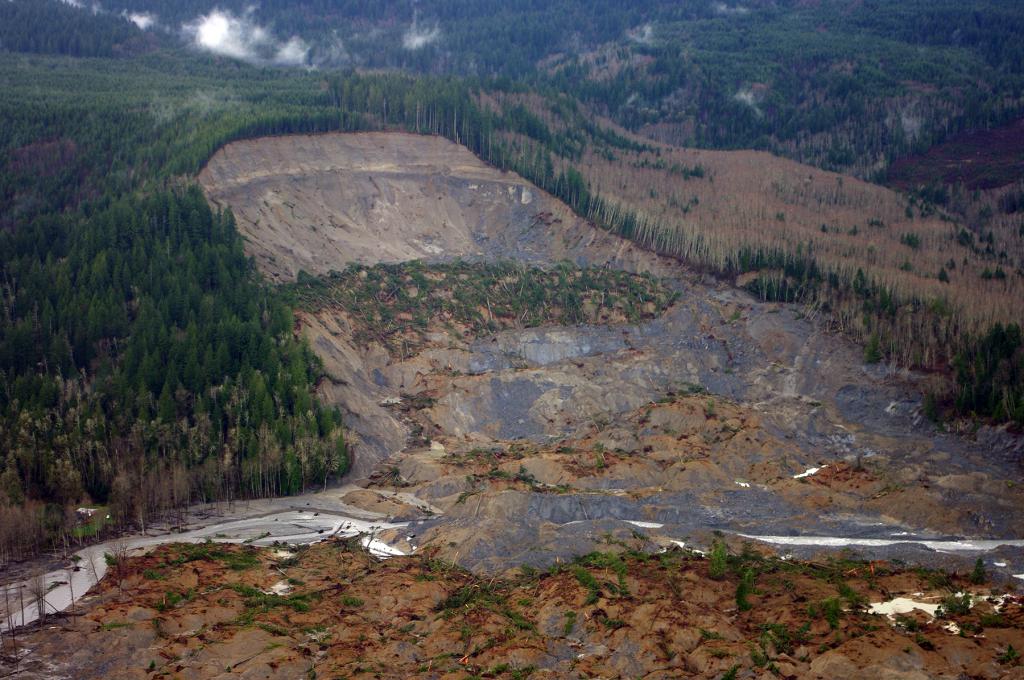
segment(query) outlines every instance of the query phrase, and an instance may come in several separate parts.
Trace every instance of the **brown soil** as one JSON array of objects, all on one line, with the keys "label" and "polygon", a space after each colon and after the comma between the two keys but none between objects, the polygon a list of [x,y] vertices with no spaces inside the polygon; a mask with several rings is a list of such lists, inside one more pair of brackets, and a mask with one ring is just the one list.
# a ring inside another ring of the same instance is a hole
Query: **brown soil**
[{"label": "brown soil", "polygon": [[[477,446],[442,437],[448,450],[409,450],[389,460],[393,473],[375,476],[370,487],[386,491],[400,484],[406,492],[428,501],[451,517],[495,518],[507,511],[505,493],[584,494],[623,488],[633,500],[641,500],[672,492],[695,492],[710,507],[718,503],[722,494],[750,489],[772,493],[774,498],[809,517],[824,511],[834,514],[876,513],[889,521],[912,526],[924,525],[952,534],[971,521],[971,508],[951,506],[945,492],[950,485],[967,488],[971,483],[984,485],[991,497],[1010,506],[1024,504],[1024,490],[1017,485],[991,483],[980,477],[975,481],[938,478],[932,484],[915,469],[901,472],[878,460],[832,461],[816,474],[794,478],[806,469],[805,454],[766,428],[760,413],[722,398],[701,394],[681,394],[641,407],[612,425],[593,424],[583,434],[545,445],[522,442],[498,442]],[[430,530],[424,540],[431,539],[446,558],[455,559],[462,548],[460,541],[449,544],[453,529],[443,525]],[[431,418],[436,409],[427,400],[418,408],[405,408],[407,419],[429,433],[438,431]],[[375,509],[375,498],[348,500],[359,507]]]},{"label": "brown soil", "polygon": [[[21,635],[18,645],[31,651],[20,661],[21,677],[107,678],[526,678],[719,678],[736,668],[735,677],[829,678],[1019,678],[1024,670],[1009,649],[1024,649],[1024,609],[1021,598],[987,599],[991,588],[937,572],[902,572],[884,563],[865,564],[836,560],[807,564],[764,558],[750,550],[737,549],[719,579],[711,578],[712,562],[679,549],[649,555],[641,538],[573,563],[504,579],[475,577],[427,554],[379,562],[345,541],[326,541],[287,558],[245,547],[222,547],[211,557],[195,546],[170,545],[130,561],[120,584],[106,579],[80,608],[79,614],[45,630]],[[970,613],[932,620],[919,611],[894,620],[864,612],[863,604],[904,594],[925,602],[939,602],[954,589],[978,593]],[[743,578],[751,586],[745,598],[739,591]],[[959,625],[960,635],[943,628],[952,621]]]}]

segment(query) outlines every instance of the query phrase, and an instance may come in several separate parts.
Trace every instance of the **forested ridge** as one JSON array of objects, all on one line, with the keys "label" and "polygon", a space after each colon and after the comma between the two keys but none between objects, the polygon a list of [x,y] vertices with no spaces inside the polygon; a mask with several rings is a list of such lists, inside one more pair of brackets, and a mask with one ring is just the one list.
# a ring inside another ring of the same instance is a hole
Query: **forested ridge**
[{"label": "forested ridge", "polygon": [[[225,142],[257,135],[391,129],[447,136],[499,168],[515,170],[600,226],[725,277],[757,272],[751,289],[766,299],[803,302],[827,313],[840,302],[857,317],[868,361],[880,361],[895,348],[892,321],[909,313],[926,325],[943,317],[942,301],[895,294],[879,281],[821,267],[810,251],[739,250],[724,260],[687,255],[699,251],[637,211],[625,209],[580,170],[586,154],[655,153],[649,143],[594,122],[592,106],[611,106],[617,99],[601,88],[625,87],[621,78],[578,87],[576,94],[588,104],[550,89],[580,64],[566,64],[533,83],[515,82],[499,71],[497,80],[329,70],[289,71],[164,48],[126,58],[120,27],[83,49],[70,42],[3,43],[0,62],[0,189],[0,450],[0,560],[27,554],[73,535],[72,507],[83,500],[109,504],[115,522],[143,524],[155,515],[194,501],[292,493],[344,472],[348,463],[340,414],[317,403],[312,391],[320,373],[314,356],[294,337],[292,317],[278,292],[261,284],[245,256],[230,213],[213,213],[190,179]],[[1018,325],[1010,322],[992,329],[956,328],[941,353],[959,383],[928,402],[935,417],[948,413],[1024,423],[1024,347]],[[977,121],[994,121],[1015,111],[1018,82],[1006,72],[998,107],[980,106]],[[978,58],[996,70],[1016,68],[1015,43],[999,40]],[[745,135],[772,121],[755,115],[747,131],[735,130],[708,145],[772,146]],[[926,45],[929,33],[904,35],[904,24],[884,25],[877,32]],[[631,25],[647,18],[641,7],[626,15],[607,14]],[[594,35],[613,35],[621,27],[609,18]],[[114,21],[135,32],[119,15],[97,15],[97,22]],[[741,120],[724,109],[708,119]],[[694,168],[684,168],[690,177],[712,181]],[[182,16],[204,5],[181,3]],[[810,128],[804,121],[795,123],[797,137]]]},{"label": "forested ridge", "polygon": [[[115,32],[136,28],[124,20],[125,13],[141,13],[154,21],[153,28],[135,34],[168,46],[193,43],[195,22],[216,13],[271,33],[278,41],[301,39],[303,62],[322,68],[399,69],[412,72],[516,80],[534,88],[557,87],[631,130],[669,143],[710,148],[762,148],[822,167],[879,179],[893,158],[924,149],[963,130],[985,128],[1019,117],[1024,109],[1023,9],[997,0],[912,0],[908,2],[831,0],[822,3],[700,0],[684,3],[656,0],[626,3],[561,0],[541,4],[533,0],[411,3],[399,0],[370,3],[320,0],[269,0],[256,6],[244,1],[111,0],[101,4]],[[9,40],[12,49],[38,50],[40,44],[68,54],[60,26],[41,25],[43,9],[23,9],[12,35],[45,37]],[[125,40],[104,34],[101,50],[85,54],[116,52]],[[10,7],[35,7],[35,0],[14,0]]]},{"label": "forested ridge", "polygon": [[[185,106],[178,115],[123,107],[142,91],[146,74],[132,74],[133,94],[120,89],[126,83],[98,63],[83,62],[77,74],[91,76],[77,87],[75,73],[64,73],[69,87],[40,92],[31,83],[57,63],[46,58],[34,67],[9,62],[4,76],[12,86],[4,104],[3,229],[0,233],[0,443],[5,453],[0,477],[0,560],[37,551],[75,531],[73,507],[84,500],[108,505],[115,525],[145,525],[152,518],[194,502],[295,493],[346,471],[349,462],[340,413],[324,406],[312,394],[319,375],[318,360],[294,335],[292,315],[278,293],[260,282],[244,253],[231,213],[213,213],[197,186],[175,179],[177,166],[196,164],[184,148],[206,147],[181,129],[218,116]],[[219,121],[237,131],[257,127],[238,107]],[[14,83],[6,77],[28,69],[25,80]]]}]

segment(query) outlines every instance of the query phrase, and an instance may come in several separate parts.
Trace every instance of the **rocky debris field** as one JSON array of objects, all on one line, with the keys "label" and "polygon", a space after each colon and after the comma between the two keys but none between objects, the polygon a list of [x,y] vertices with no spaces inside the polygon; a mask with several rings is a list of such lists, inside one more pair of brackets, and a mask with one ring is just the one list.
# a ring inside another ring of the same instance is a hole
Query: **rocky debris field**
[{"label": "rocky debris field", "polygon": [[[948,432],[922,417],[921,375],[863,363],[863,352],[795,306],[768,304],[595,228],[521,178],[488,167],[459,145],[429,137],[376,133],[251,140],[230,144],[215,155],[199,178],[213,204],[231,208],[260,271],[295,297],[298,327],[324,365],[318,395],[344,409],[355,461],[346,485],[309,498],[285,527],[266,514],[238,515],[229,532],[212,523],[194,536],[251,545],[163,545],[170,537],[146,538],[150,553],[123,561],[66,617],[4,649],[18,677],[421,677],[1022,678],[1024,564],[1024,443],[1012,432],[983,426],[967,433]],[[348,539],[355,522],[386,528]]]},{"label": "rocky debris field", "polygon": [[523,567],[503,578],[476,575],[437,557],[434,551],[380,561],[362,550],[357,539],[329,541],[292,550],[209,544],[162,546],[145,556],[127,559],[73,612],[39,631],[22,632],[16,653],[8,638],[5,663],[21,678],[119,679],[124,678],[581,678],[802,678],[906,680],[1024,677],[1019,650],[1024,650],[1024,600],[988,583],[982,574],[951,576],[941,571],[831,558],[808,563],[776,559],[751,548],[716,542],[709,558],[677,548],[652,553],[641,529],[625,540],[606,539],[601,550],[539,571]]},{"label": "rocky debris field", "polygon": [[499,172],[448,140],[403,134],[370,133],[274,138],[236,142],[217,153],[199,178],[213,203],[231,207],[262,272],[273,280],[285,281],[299,308],[299,327],[324,364],[320,396],[346,410],[355,459],[351,479],[364,489],[344,497],[352,505],[413,521],[398,543],[405,552],[431,545],[463,566],[497,574],[525,562],[541,568],[594,550],[605,534],[626,535],[641,521],[660,542],[706,545],[711,531],[764,538],[781,551],[808,557],[828,548],[849,547],[862,555],[962,568],[980,555],[1003,579],[1024,573],[1024,443],[1009,432],[984,427],[967,437],[943,432],[921,416],[919,375],[864,364],[861,350],[822,328],[798,307],[759,303],[745,293],[703,278],[670,259],[658,257],[577,218],[565,206],[512,173]]}]

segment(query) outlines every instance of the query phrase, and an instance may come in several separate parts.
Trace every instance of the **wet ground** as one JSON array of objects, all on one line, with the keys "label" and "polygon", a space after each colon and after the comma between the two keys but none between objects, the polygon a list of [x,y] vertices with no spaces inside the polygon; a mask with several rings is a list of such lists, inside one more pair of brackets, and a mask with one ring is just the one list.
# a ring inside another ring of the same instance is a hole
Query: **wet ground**
[{"label": "wet ground", "polygon": [[[638,325],[599,325],[514,329],[479,337],[453,336],[439,323],[432,342],[413,357],[393,357],[383,346],[356,344],[345,308],[325,309],[302,317],[304,332],[328,370],[321,396],[344,407],[356,439],[353,481],[371,488],[357,502],[373,506],[398,489],[435,509],[416,532],[439,545],[458,544],[458,560],[470,567],[500,571],[524,562],[542,565],[593,548],[604,534],[637,531],[626,519],[662,524],[642,529],[655,540],[705,540],[714,530],[750,536],[827,537],[774,545],[800,554],[837,546],[841,539],[876,539],[848,546],[861,554],[940,562],[989,553],[992,568],[1009,576],[1024,572],[1020,543],[1024,536],[1024,445],[1019,437],[985,427],[968,437],[943,433],[922,416],[918,375],[863,364],[861,349],[824,330],[799,307],[760,303],[742,291],[700,276],[671,260],[658,257],[582,222],[561,204],[513,174],[494,171],[451,142],[399,135],[373,134],[232,144],[212,160],[201,180],[214,202],[232,207],[262,269],[272,278],[286,278],[299,269],[321,275],[355,261],[517,260],[546,267],[567,258],[576,264],[652,273],[681,295],[661,318]],[[557,444],[621,452],[630,460],[593,475],[573,469],[545,482],[564,489],[504,488],[502,479],[470,483],[454,460],[468,451]],[[664,422],[651,426],[636,415],[651,404],[684,395],[704,413],[661,413]],[[411,504],[389,501],[388,510],[411,520],[420,515]],[[959,539],[996,541],[965,550],[954,549]],[[895,537],[951,543],[886,543]],[[801,481],[792,478],[815,466],[824,471]],[[730,442],[717,448],[707,437]],[[433,440],[432,452],[418,449]]]},{"label": "wet ground", "polygon": [[[349,311],[339,306],[301,315],[302,330],[325,365],[321,397],[344,408],[353,436],[355,466],[346,486],[296,498],[239,504],[211,515],[198,508],[184,533],[163,532],[126,539],[136,553],[173,541],[295,546],[358,533],[376,555],[425,554],[489,575],[506,574],[523,565],[545,568],[609,546],[630,545],[653,554],[683,546],[701,551],[720,538],[739,551],[743,542],[757,542],[787,558],[817,559],[836,554],[969,571],[978,557],[999,587],[1024,587],[1024,444],[1019,436],[985,426],[968,436],[945,433],[922,416],[918,375],[862,363],[861,349],[824,330],[798,307],[759,303],[748,295],[599,231],[514,175],[498,173],[449,143],[362,134],[352,147],[344,139],[306,150],[312,160],[282,165],[268,149],[253,155],[233,146],[205,172],[204,185],[214,202],[233,207],[249,249],[269,277],[282,281],[301,269],[320,275],[354,262],[511,258],[546,267],[560,261],[655,274],[680,297],[661,317],[641,324],[529,328],[465,337],[432,322],[429,341],[413,356],[394,356],[382,345],[356,343]],[[79,570],[48,573],[46,607],[60,610],[93,586],[105,571],[106,543],[80,552]],[[5,617],[3,628],[32,621],[34,603]]]}]

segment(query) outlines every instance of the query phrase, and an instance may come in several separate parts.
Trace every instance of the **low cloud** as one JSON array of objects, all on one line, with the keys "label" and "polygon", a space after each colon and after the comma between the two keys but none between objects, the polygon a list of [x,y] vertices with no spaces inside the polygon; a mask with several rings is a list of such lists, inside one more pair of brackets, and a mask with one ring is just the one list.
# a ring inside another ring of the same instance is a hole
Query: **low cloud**
[{"label": "low cloud", "polygon": [[147,30],[157,24],[157,20],[154,14],[146,13],[138,13],[132,12],[124,15],[127,19],[133,23],[141,30]]},{"label": "low cloud", "polygon": [[309,60],[313,67],[346,65],[351,62],[351,56],[345,47],[343,42],[335,30],[330,38],[326,40],[319,41],[310,52]]},{"label": "low cloud", "polygon": [[104,11],[98,2],[94,2],[88,5],[81,0],[62,0],[63,3],[72,7],[79,9],[90,9],[93,14],[98,14]]},{"label": "low cloud", "polygon": [[759,105],[763,98],[763,94],[750,87],[740,88],[734,95],[733,99],[738,102],[750,107],[758,117],[763,115]]},{"label": "low cloud", "polygon": [[653,27],[650,23],[648,23],[630,30],[626,33],[628,39],[639,44],[646,45],[650,45],[653,41],[654,32]]},{"label": "low cloud", "polygon": [[304,40],[297,36],[293,36],[278,48],[274,57],[274,61],[279,64],[296,66],[305,63],[310,49],[308,45]]},{"label": "low cloud", "polygon": [[437,41],[441,35],[441,31],[439,26],[435,25],[429,28],[420,27],[418,23],[418,18],[414,16],[413,23],[403,36],[403,47],[407,50],[418,50],[431,44]]},{"label": "low cloud", "polygon": [[253,10],[249,9],[243,15],[236,15],[228,11],[216,9],[183,25],[182,32],[195,48],[215,54],[234,58],[253,63],[271,63],[291,66],[305,64],[309,51],[309,46],[302,38],[295,36],[283,42],[274,37],[268,29],[256,23],[253,18]]},{"label": "low cloud", "polygon": [[720,15],[745,15],[750,12],[749,8],[739,5],[734,7],[728,5],[723,2],[717,2],[712,6],[715,12]]}]

